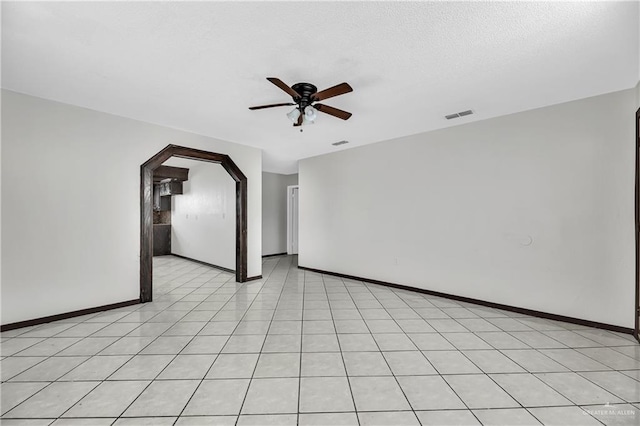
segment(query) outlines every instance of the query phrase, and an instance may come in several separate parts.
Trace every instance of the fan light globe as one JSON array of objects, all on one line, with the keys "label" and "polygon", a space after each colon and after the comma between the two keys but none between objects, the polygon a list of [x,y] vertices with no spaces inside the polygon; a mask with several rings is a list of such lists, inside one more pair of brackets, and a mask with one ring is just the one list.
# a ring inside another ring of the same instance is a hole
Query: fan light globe
[{"label": "fan light globe", "polygon": [[316,109],[311,106],[307,106],[304,111],[304,119],[307,121],[312,122],[316,119],[317,115],[317,113]]},{"label": "fan light globe", "polygon": [[293,110],[288,113],[287,112],[287,116],[292,122],[296,123],[301,113],[300,112],[297,108],[294,108]]}]

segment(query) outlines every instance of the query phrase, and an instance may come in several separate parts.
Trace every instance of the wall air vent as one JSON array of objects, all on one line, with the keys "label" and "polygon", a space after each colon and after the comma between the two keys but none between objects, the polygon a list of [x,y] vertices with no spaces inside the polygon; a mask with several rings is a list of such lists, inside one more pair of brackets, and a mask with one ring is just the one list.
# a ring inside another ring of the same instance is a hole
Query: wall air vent
[{"label": "wall air vent", "polygon": [[473,114],[473,111],[471,110],[468,110],[457,113],[444,116],[448,120],[450,120],[456,118],[467,116]]},{"label": "wall air vent", "polygon": [[334,146],[338,146],[343,145],[349,143],[348,141],[344,140],[337,142],[331,144]]}]

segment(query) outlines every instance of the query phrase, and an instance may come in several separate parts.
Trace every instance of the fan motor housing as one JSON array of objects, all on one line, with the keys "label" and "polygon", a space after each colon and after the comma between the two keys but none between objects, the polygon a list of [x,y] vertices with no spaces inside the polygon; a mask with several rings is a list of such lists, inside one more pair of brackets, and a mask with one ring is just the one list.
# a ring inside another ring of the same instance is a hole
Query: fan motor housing
[{"label": "fan motor housing", "polygon": [[303,109],[308,106],[313,102],[312,97],[317,91],[317,87],[315,85],[308,83],[297,83],[290,87],[300,95],[300,99],[294,99],[295,102],[299,104],[300,108]]}]

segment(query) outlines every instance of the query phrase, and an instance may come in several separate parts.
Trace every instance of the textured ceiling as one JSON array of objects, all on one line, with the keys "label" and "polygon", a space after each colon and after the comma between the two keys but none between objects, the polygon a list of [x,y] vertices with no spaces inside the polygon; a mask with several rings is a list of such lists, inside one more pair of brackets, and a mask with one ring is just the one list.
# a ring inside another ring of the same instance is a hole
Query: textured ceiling
[{"label": "textured ceiling", "polygon": [[[2,2],[2,86],[7,89],[171,127],[178,128],[263,149],[265,171],[295,173],[298,159],[369,143],[633,87],[639,81],[639,2],[510,3],[478,2],[257,2],[163,2],[63,3]],[[273,75],[290,84],[306,80],[322,89],[347,80],[355,91],[324,102],[355,114],[347,122],[323,114],[301,134],[286,118],[289,107],[249,112],[247,106],[290,101],[289,97],[264,79]],[[473,116],[446,121],[443,115],[469,109],[476,111]],[[352,143],[338,148],[330,144],[345,139]]]}]

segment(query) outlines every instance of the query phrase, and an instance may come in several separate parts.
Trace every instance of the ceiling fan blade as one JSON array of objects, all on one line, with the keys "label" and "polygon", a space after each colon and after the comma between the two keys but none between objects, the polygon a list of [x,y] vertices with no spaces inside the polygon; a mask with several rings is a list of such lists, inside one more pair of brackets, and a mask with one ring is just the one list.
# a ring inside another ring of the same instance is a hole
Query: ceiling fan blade
[{"label": "ceiling fan blade", "polygon": [[318,101],[326,99],[347,93],[354,91],[348,83],[344,82],[337,85],[316,93],[312,96],[315,101]]},{"label": "ceiling fan blade", "polygon": [[300,98],[300,95],[290,87],[280,80],[280,79],[272,77],[270,77],[266,79],[287,93],[295,99],[296,98]]},{"label": "ceiling fan blade", "polygon": [[294,127],[301,126],[303,123],[303,114],[300,114],[296,123],[293,124]]},{"label": "ceiling fan blade", "polygon": [[294,103],[277,103],[279,104],[274,104],[258,106],[249,107],[250,110],[256,110],[268,108],[284,106],[288,106],[297,105]]},{"label": "ceiling fan blade", "polygon": [[333,107],[321,104],[314,104],[313,107],[317,110],[344,120],[348,120],[353,114]]}]

